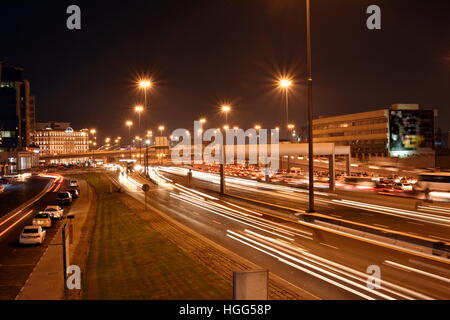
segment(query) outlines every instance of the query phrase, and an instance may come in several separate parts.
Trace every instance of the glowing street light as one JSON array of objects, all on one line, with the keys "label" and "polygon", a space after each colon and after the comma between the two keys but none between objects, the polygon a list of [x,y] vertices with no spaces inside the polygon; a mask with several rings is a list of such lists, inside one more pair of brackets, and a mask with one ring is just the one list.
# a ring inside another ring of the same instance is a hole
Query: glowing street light
[{"label": "glowing street light", "polygon": [[280,87],[285,88],[287,88],[292,85],[292,81],[288,79],[280,79],[279,83]]},{"label": "glowing street light", "polygon": [[136,105],[134,108],[135,112],[139,113],[138,114],[139,124],[139,129],[140,127],[140,122],[141,114],[144,110],[144,107],[140,105]]},{"label": "glowing street light", "polygon": [[139,81],[139,87],[143,89],[147,89],[151,87],[152,85],[151,81],[144,79]]},{"label": "glowing street light", "polygon": [[163,134],[164,129],[165,131],[165,127],[162,125],[161,124],[158,128],[159,132],[160,130],[161,137]]},{"label": "glowing street light", "polygon": [[227,125],[228,121],[228,112],[232,111],[231,110],[231,106],[229,105],[222,105],[221,108],[222,112],[224,112],[225,113],[226,121],[225,121]]},{"label": "glowing street light", "polygon": [[288,95],[289,87],[292,86],[292,82],[290,79],[286,78],[283,78],[279,80],[279,87],[284,90],[285,99],[285,114],[286,128],[288,127],[289,123],[289,114],[288,99]]}]

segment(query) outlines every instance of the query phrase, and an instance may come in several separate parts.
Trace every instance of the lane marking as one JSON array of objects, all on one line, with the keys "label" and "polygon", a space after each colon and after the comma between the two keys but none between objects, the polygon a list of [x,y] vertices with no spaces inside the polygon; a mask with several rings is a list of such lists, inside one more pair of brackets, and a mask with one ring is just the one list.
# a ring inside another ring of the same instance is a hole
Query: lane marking
[{"label": "lane marking", "polygon": [[389,265],[393,265],[399,268],[413,272],[417,273],[445,282],[450,283],[450,279],[431,273],[418,269],[410,267],[397,263],[387,260],[386,260],[383,262]]},{"label": "lane marking", "polygon": [[320,242],[319,244],[329,247],[334,249],[339,250],[339,248],[325,243]]}]

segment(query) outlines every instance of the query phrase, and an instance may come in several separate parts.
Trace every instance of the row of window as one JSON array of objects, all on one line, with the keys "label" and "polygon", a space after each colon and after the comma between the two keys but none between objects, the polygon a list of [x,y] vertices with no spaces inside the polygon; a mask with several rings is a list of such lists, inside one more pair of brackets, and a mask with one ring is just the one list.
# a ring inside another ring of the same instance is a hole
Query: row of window
[{"label": "row of window", "polygon": [[322,134],[318,134],[314,135],[314,137],[319,138],[330,137],[349,136],[365,135],[376,134],[385,134],[389,133],[387,128],[382,128],[384,129],[364,130],[358,131],[338,132]]},{"label": "row of window", "polygon": [[85,132],[78,132],[54,131],[47,131],[43,132],[38,132],[34,135],[37,137],[83,137],[87,136],[87,133]]},{"label": "row of window", "polygon": [[337,122],[314,125],[313,128],[315,130],[321,130],[337,128],[345,128],[357,126],[370,125],[382,123],[387,123],[387,118],[385,117],[378,117],[380,118],[365,119],[350,121],[341,121]]},{"label": "row of window", "polygon": [[0,137],[7,138],[11,138],[16,136],[16,132],[14,131],[0,131]]}]

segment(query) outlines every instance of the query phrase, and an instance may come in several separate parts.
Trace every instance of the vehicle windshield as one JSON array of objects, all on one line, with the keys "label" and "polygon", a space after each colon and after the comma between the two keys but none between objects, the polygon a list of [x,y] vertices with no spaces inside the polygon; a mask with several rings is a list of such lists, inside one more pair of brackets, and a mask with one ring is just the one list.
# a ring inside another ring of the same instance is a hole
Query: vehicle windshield
[{"label": "vehicle windshield", "polygon": [[57,211],[57,209],[53,208],[48,208],[44,211]]},{"label": "vehicle windshield", "polygon": [[37,228],[33,229],[29,228],[31,229],[24,229],[23,232],[25,234],[32,234],[37,233],[39,232]]},{"label": "vehicle windshield", "polygon": [[67,197],[68,196],[67,193],[63,192],[65,193],[58,193],[58,197],[61,198]]},{"label": "vehicle windshield", "polygon": [[37,218],[49,218],[49,215],[47,214],[38,214],[34,217]]}]

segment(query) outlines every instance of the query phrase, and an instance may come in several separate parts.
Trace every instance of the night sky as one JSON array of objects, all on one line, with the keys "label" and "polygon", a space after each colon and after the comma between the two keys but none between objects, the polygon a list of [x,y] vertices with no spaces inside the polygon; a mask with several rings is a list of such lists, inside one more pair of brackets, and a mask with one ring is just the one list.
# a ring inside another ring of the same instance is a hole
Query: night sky
[{"label": "night sky", "polygon": [[[301,125],[306,122],[305,57],[305,5],[303,0],[248,0],[72,1],[16,1],[0,2],[0,59],[6,59],[12,64],[23,67],[37,101],[37,120],[71,121],[75,128],[96,128],[102,136],[128,135],[123,121],[130,119],[138,121],[131,107],[143,100],[135,83],[141,74],[148,76],[156,83],[150,94],[149,128],[155,130],[156,125],[163,124],[171,128],[192,128],[192,120],[205,116],[209,127],[225,123],[217,107],[224,101],[233,105],[229,124],[249,128],[258,123],[268,128],[283,124],[283,102],[275,82],[278,74],[290,74],[296,81],[290,96],[291,122]],[[386,107],[393,103],[418,103],[439,109],[438,126],[450,130],[450,0],[338,0],[312,0],[313,40],[314,113],[315,117],[373,110]],[[82,31],[69,31],[66,27],[66,7],[71,4],[80,5],[82,12]],[[382,30],[372,32],[366,28],[366,8],[373,3],[382,8]]]}]

